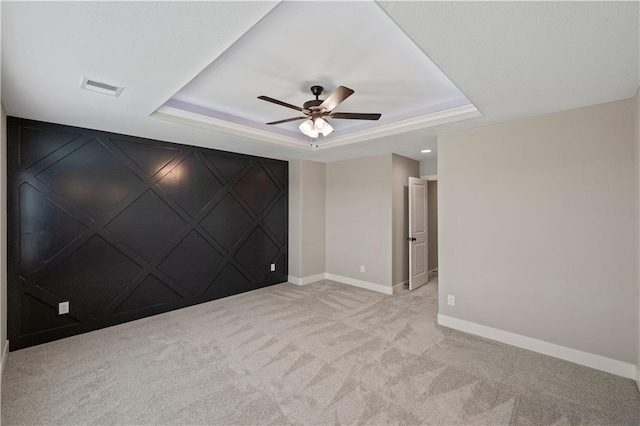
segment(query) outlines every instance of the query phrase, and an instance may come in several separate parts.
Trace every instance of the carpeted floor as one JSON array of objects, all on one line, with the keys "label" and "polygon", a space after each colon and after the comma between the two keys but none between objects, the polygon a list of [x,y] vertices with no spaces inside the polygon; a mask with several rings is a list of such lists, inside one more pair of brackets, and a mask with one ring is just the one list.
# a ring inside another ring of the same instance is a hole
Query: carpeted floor
[{"label": "carpeted floor", "polygon": [[617,424],[640,425],[640,395],[634,381],[436,326],[437,286],[434,282],[413,292],[387,296],[332,282],[323,281],[302,287],[282,284],[90,333],[10,353],[2,386],[2,424],[181,424],[435,424],[610,425]]}]

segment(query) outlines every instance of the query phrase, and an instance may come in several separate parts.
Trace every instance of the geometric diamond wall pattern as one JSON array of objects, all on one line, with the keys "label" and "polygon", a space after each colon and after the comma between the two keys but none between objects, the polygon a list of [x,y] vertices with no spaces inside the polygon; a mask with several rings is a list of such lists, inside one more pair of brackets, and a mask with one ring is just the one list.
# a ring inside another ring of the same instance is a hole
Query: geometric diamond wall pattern
[{"label": "geometric diamond wall pattern", "polygon": [[234,186],[235,190],[240,196],[253,210],[257,214],[261,214],[279,191],[279,187],[269,175],[261,164],[257,163]]},{"label": "geometric diamond wall pattern", "polygon": [[207,288],[218,272],[224,258],[216,249],[201,236],[198,232],[194,230],[189,233],[171,252],[159,265],[158,269],[170,277],[191,295],[197,295]]},{"label": "geometric diamond wall pattern", "polygon": [[37,174],[37,178],[73,204],[90,215],[93,219],[97,219],[109,209],[120,203],[138,187],[142,184],[141,180],[130,170],[120,163],[97,139],[93,139]]},{"label": "geometric diamond wall pattern", "polygon": [[94,236],[63,261],[49,274],[37,283],[37,286],[57,295],[63,300],[69,301],[73,309],[79,309],[94,318],[98,317],[103,311],[129,284],[142,270],[142,266],[133,261],[98,235]]},{"label": "geometric diamond wall pattern", "polygon": [[227,194],[213,208],[203,219],[200,224],[208,233],[226,249],[229,251],[248,229],[253,221],[252,217],[248,214],[242,206],[231,194]]},{"label": "geometric diamond wall pattern", "polygon": [[[20,186],[19,191],[20,204],[19,208],[20,214],[20,270],[23,276],[28,276],[40,266],[46,263],[88,228],[75,219],[68,213],[48,199],[27,182]],[[42,233],[49,233],[43,239]]]},{"label": "geometric diamond wall pattern", "polygon": [[[8,336],[13,350],[282,282],[287,281],[288,162],[48,123],[9,117],[7,121],[8,143]],[[57,316],[58,302],[70,301],[70,314]],[[276,263],[276,272],[270,271],[270,263]]]},{"label": "geometric diamond wall pattern", "polygon": [[211,201],[217,193],[224,187],[211,171],[203,163],[199,158],[192,154],[185,159],[162,178],[158,181],[158,186],[164,190],[169,196],[191,216],[195,217],[207,203]]},{"label": "geometric diamond wall pattern", "polygon": [[150,262],[187,223],[165,202],[153,190],[149,190],[127,207],[104,228],[111,232],[119,239]]}]

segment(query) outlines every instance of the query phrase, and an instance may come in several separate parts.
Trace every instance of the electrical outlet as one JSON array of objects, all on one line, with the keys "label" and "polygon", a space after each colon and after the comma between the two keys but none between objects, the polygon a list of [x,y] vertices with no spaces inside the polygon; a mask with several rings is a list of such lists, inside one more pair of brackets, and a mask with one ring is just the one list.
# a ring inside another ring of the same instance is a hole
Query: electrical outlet
[{"label": "electrical outlet", "polygon": [[272,263],[270,266],[270,270],[273,271],[277,270],[276,269],[276,267],[275,263]]},{"label": "electrical outlet", "polygon": [[365,267],[364,265],[360,265],[360,272],[363,273],[365,272]]},{"label": "electrical outlet", "polygon": [[453,306],[455,306],[455,296],[453,295],[448,295],[448,305]]},{"label": "electrical outlet", "polygon": [[62,315],[70,313],[69,312],[70,306],[68,301],[64,301],[66,302],[60,302],[58,306],[58,315]]}]

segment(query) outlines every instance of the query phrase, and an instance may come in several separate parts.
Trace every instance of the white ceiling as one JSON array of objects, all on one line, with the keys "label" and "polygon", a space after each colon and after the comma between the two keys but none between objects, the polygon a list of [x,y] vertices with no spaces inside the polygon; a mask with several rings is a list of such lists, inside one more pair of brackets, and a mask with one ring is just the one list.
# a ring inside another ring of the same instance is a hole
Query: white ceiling
[{"label": "white ceiling", "polygon": [[[230,47],[277,6],[277,2],[142,2],[138,3],[54,2],[32,3],[2,1],[2,102],[9,115],[67,124],[176,142],[284,159],[304,158],[321,162],[392,152],[420,160],[436,154],[420,154],[420,148],[434,148],[437,132],[477,126],[631,97],[639,87],[639,3],[633,2],[383,2],[378,5],[485,116],[318,151],[301,151],[216,131],[159,120],[149,115],[215,61],[229,55],[227,74],[234,66]],[[272,38],[292,42],[279,50],[286,58],[263,75],[254,73],[251,84],[265,88],[259,93],[287,101],[307,100],[304,87],[319,80],[329,86],[342,84],[356,89],[349,106],[368,113],[370,104],[356,104],[357,98],[375,97],[376,108],[384,108],[384,97],[371,92],[395,83],[388,81],[387,68],[374,66],[346,78],[330,69],[318,70],[317,63],[347,62],[350,52],[358,51],[352,40],[358,40],[358,21],[340,32],[346,40],[314,53],[314,61],[297,61],[296,34],[285,34],[282,27],[265,28]],[[78,88],[84,76],[126,88],[119,98],[96,94]],[[300,18],[321,40],[323,23],[332,19],[331,12],[314,19],[300,12]],[[273,119],[287,118],[288,111],[273,104]],[[247,72],[247,57],[236,60],[239,75]],[[228,83],[229,94],[243,90]],[[284,89],[295,73],[294,87]],[[390,37],[394,30],[388,29],[379,33]],[[313,3],[301,3],[295,7],[312,7]],[[296,64],[290,71],[286,66],[288,61]]]}]

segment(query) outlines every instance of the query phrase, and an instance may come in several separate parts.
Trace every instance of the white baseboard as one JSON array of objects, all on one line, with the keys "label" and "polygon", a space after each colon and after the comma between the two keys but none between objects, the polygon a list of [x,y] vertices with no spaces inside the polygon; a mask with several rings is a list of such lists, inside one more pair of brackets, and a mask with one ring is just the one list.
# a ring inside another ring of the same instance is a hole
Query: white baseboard
[{"label": "white baseboard", "polygon": [[392,287],[386,286],[379,284],[355,279],[343,276],[327,273],[322,273],[302,278],[289,275],[288,280],[290,283],[302,286],[321,280],[326,279],[370,290],[389,295],[397,293],[408,281],[397,284]]},{"label": "white baseboard", "polygon": [[301,281],[302,280],[298,277],[292,276],[293,275],[288,275],[288,282],[293,284],[300,285]]},{"label": "white baseboard", "polygon": [[628,363],[562,346],[502,330],[455,318],[444,315],[438,314],[438,324],[451,328],[535,352],[561,359],[592,368],[620,376],[636,380],[637,368],[634,364]]},{"label": "white baseboard", "polygon": [[6,362],[8,357],[9,347],[9,343],[8,339],[5,343],[4,348],[1,355],[0,366],[0,380],[1,382],[4,373]]},{"label": "white baseboard", "polygon": [[403,289],[405,285],[408,285],[408,280],[400,283],[396,284],[392,287],[392,294],[396,294]]},{"label": "white baseboard", "polygon": [[350,285],[370,290],[389,295],[393,294],[394,287],[379,284],[360,280],[355,279],[347,277],[326,273],[325,275],[326,279],[331,280]]},{"label": "white baseboard", "polygon": [[288,277],[288,281],[291,283],[298,285],[305,285],[310,284],[317,281],[325,279],[326,274],[324,273],[314,275],[310,276],[301,278],[290,275]]}]

